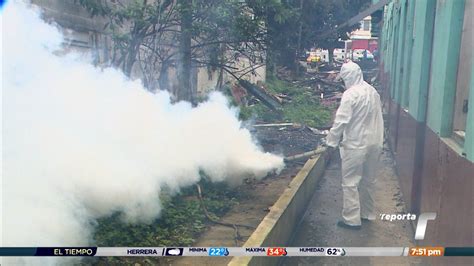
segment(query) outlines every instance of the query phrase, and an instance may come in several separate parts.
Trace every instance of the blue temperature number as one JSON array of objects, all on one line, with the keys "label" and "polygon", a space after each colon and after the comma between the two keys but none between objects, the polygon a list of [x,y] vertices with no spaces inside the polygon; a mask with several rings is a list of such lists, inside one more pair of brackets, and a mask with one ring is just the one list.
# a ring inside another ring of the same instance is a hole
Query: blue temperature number
[{"label": "blue temperature number", "polygon": [[209,251],[209,256],[228,256],[229,254],[229,252],[227,248],[219,247],[221,248],[210,248]]}]

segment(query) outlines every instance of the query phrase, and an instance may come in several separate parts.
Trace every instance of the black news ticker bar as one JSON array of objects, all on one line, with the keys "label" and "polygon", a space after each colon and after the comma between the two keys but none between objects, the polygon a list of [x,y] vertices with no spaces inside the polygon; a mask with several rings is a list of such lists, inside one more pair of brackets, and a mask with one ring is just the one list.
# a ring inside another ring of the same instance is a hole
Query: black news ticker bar
[{"label": "black news ticker bar", "polygon": [[94,256],[97,251],[97,247],[0,247],[0,256]]},{"label": "black news ticker bar", "polygon": [[474,256],[474,247],[446,247],[444,251],[444,256]]}]

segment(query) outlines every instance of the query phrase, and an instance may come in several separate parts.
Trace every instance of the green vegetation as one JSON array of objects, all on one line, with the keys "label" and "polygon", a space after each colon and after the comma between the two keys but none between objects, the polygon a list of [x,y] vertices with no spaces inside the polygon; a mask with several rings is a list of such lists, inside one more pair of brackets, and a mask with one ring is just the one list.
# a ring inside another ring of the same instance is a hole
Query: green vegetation
[{"label": "green vegetation", "polygon": [[240,118],[244,120],[251,118],[255,118],[267,122],[293,122],[307,125],[313,127],[319,127],[326,126],[330,123],[331,115],[330,109],[321,105],[317,96],[310,88],[298,87],[288,82],[283,81],[275,77],[270,77],[265,84],[267,89],[271,92],[277,94],[284,94],[291,97],[291,102],[283,104],[283,108],[281,113],[276,112],[259,103],[248,107],[241,107],[240,112]]},{"label": "green vegetation", "polygon": [[[195,239],[206,227],[210,223],[205,215],[198,197],[195,185],[181,191],[181,193],[172,197],[170,196],[162,196],[162,202],[163,208],[160,217],[150,224],[136,223],[138,224],[132,224],[124,222],[120,218],[120,213],[99,220],[95,232],[94,237],[97,246],[128,246],[139,247],[144,246],[148,247],[167,246],[191,246]],[[203,179],[200,183],[203,190],[202,192],[203,200],[210,215],[217,217],[224,215],[233,205],[237,203],[238,198],[242,197],[242,193],[236,189],[230,189],[225,183],[211,183]]]},{"label": "green vegetation", "polygon": [[320,105],[318,100],[311,97],[311,95],[307,95],[307,93],[304,93],[295,97],[292,102],[285,107],[283,112],[284,120],[304,124],[313,127],[318,127],[327,126],[330,121],[331,117],[331,113],[327,108]]}]

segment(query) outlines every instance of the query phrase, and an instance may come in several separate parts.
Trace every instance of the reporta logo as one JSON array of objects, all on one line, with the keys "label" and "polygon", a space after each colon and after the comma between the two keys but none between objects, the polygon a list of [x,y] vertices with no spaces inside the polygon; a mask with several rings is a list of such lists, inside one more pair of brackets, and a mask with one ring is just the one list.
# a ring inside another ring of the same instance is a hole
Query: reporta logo
[{"label": "reporta logo", "polygon": [[[435,220],[437,216],[437,214],[433,212],[428,212],[430,213],[423,213],[419,215],[416,227],[415,235],[414,239],[417,240],[423,240],[425,236],[428,221],[431,220]],[[392,221],[416,220],[417,217],[416,214],[406,213],[408,214],[387,214],[383,213],[378,216],[380,216],[380,220],[393,222]],[[373,217],[369,217],[369,220],[376,220],[376,216],[371,216]]]}]

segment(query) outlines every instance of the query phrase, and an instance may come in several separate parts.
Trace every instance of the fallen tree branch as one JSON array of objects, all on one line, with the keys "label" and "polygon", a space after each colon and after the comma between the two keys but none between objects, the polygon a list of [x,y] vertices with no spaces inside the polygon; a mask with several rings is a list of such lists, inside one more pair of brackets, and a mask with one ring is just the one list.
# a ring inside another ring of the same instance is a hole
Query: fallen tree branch
[{"label": "fallen tree branch", "polygon": [[234,237],[234,241],[236,246],[240,246],[239,245],[238,241],[242,241],[242,237],[239,232],[238,227],[234,224],[233,226],[235,235]]},{"label": "fallen tree branch", "polygon": [[246,80],[243,80],[239,79],[238,81],[241,86],[258,99],[266,106],[272,110],[274,111],[281,112],[281,104],[276,97],[271,94],[265,90],[265,89],[253,84]]},{"label": "fallen tree branch", "polygon": [[340,82],[336,82],[329,80],[323,78],[315,75],[314,74],[311,78],[295,82],[293,83],[296,85],[300,86],[309,85],[315,83],[322,83],[337,89],[338,90],[344,90],[344,87]]},{"label": "fallen tree branch", "polygon": [[[198,193],[198,197],[199,199],[205,215],[207,219],[216,224],[233,228],[234,228],[235,231],[236,226],[244,227],[250,229],[255,229],[256,227],[248,225],[242,224],[237,224],[221,222],[216,219],[210,215],[205,205],[202,195],[202,190],[200,185],[198,184],[196,184],[197,189]],[[238,236],[241,234],[235,234]]]}]

